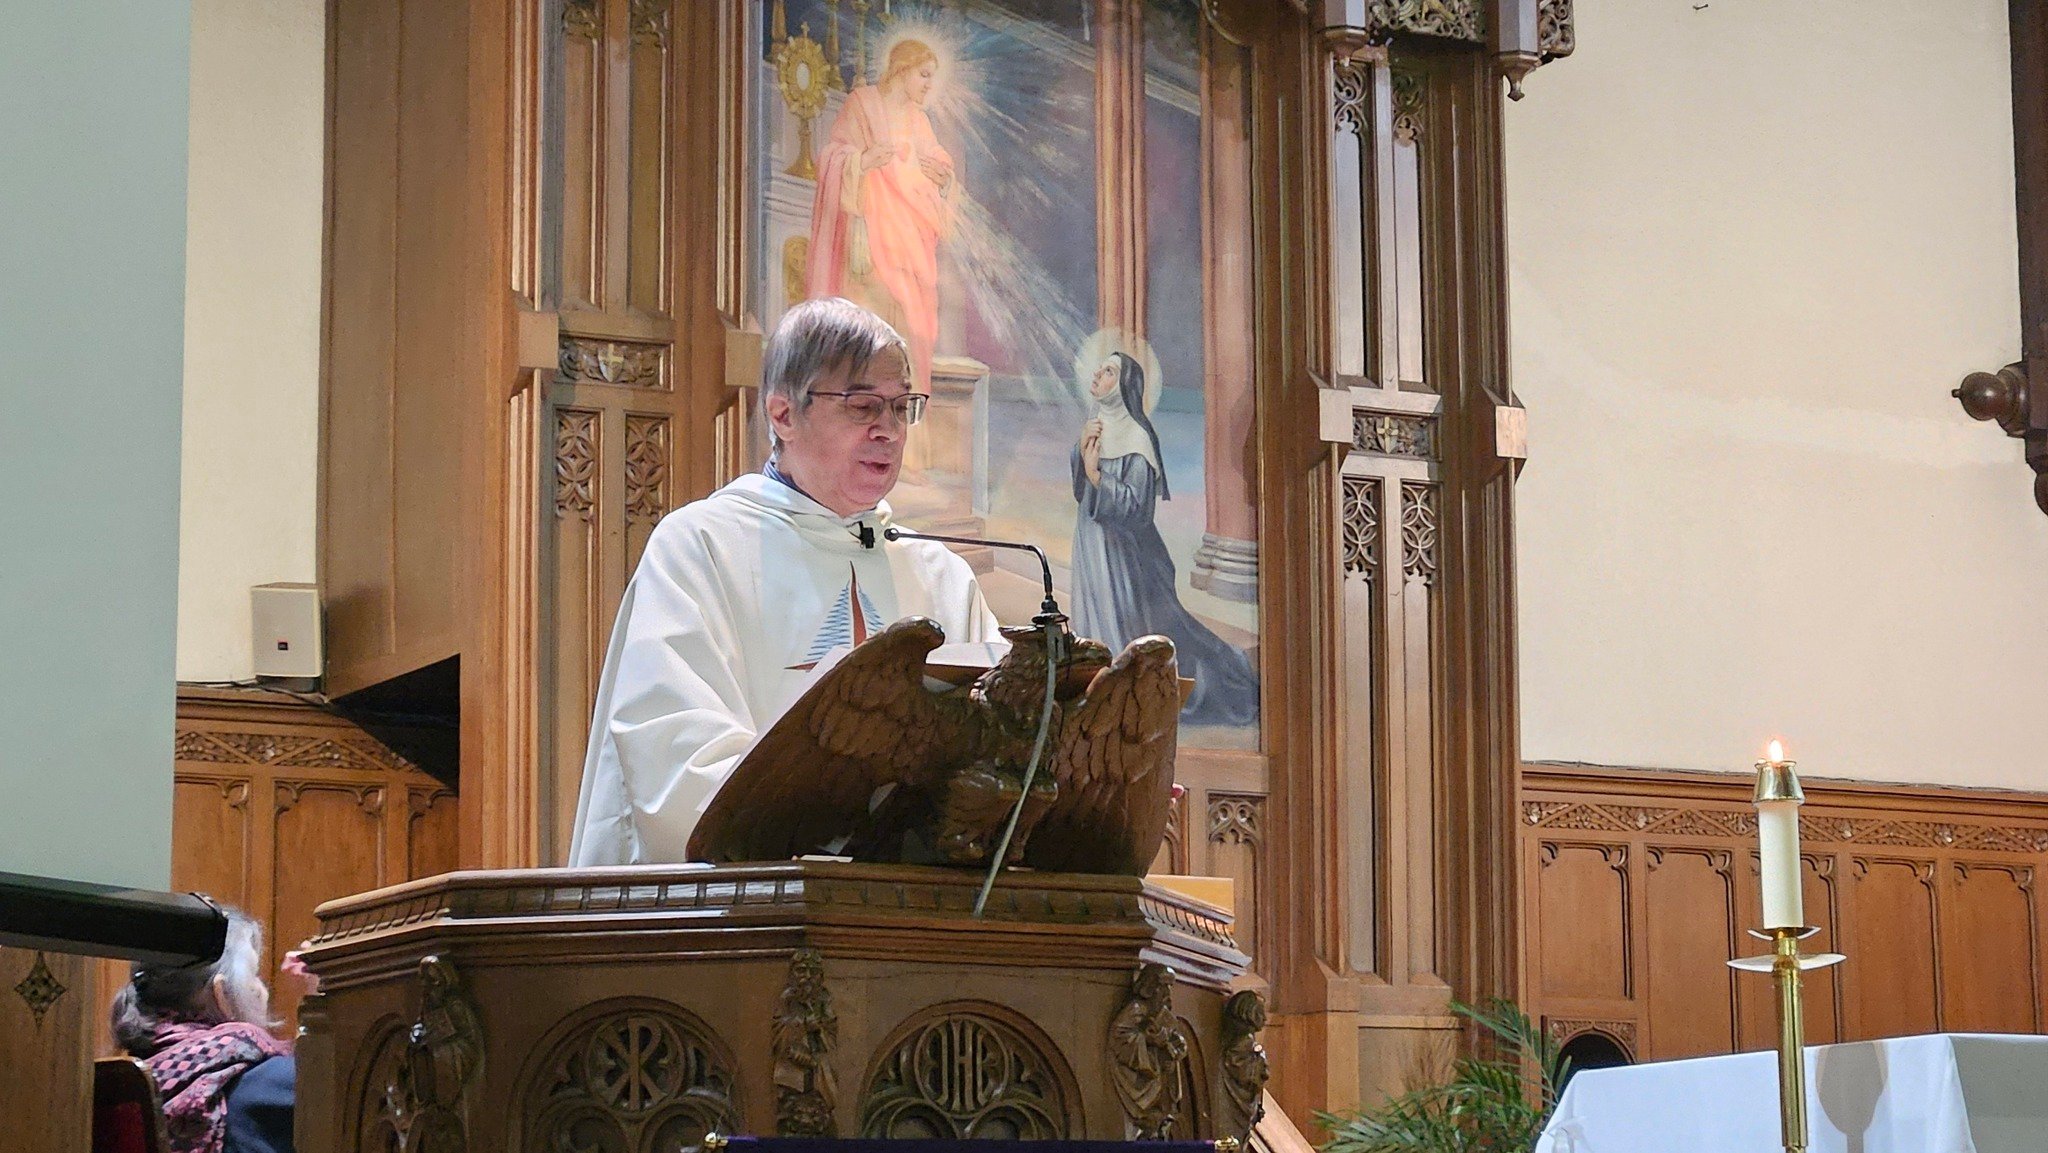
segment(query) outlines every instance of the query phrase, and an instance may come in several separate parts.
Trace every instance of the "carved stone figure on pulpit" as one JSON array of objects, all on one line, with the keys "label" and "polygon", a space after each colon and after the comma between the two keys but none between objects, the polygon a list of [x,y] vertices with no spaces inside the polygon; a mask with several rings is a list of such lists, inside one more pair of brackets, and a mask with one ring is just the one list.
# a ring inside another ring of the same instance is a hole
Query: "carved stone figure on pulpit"
[{"label": "carved stone figure on pulpit", "polygon": [[1167,1140],[1187,1094],[1181,1063],[1188,1053],[1188,1042],[1172,1010],[1171,997],[1176,975],[1171,967],[1147,961],[1133,975],[1131,997],[1116,1015],[1109,1032],[1109,1049],[1113,1062],[1113,1081],[1135,1140]]},{"label": "carved stone figure on pulpit", "polygon": [[837,1022],[824,981],[822,956],[814,949],[797,949],[791,958],[789,982],[782,994],[774,1020],[773,1041],[777,1131],[781,1136],[832,1137],[837,1135],[833,1114],[837,1099],[837,1087],[830,1059],[837,1037]]}]

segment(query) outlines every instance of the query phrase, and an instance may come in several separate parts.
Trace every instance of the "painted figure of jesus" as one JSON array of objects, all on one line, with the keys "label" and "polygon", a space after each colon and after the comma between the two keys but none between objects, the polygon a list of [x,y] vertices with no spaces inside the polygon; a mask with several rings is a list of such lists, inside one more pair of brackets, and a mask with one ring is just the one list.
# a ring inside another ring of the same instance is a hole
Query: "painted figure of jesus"
[{"label": "painted figure of jesus", "polygon": [[928,391],[938,323],[938,245],[950,233],[956,181],[952,157],[936,140],[926,108],[940,67],[936,52],[922,40],[905,39],[892,46],[878,84],[854,88],[837,116],[821,154],[811,224],[807,293],[810,298],[844,296],[879,314],[907,338],[917,391]]}]

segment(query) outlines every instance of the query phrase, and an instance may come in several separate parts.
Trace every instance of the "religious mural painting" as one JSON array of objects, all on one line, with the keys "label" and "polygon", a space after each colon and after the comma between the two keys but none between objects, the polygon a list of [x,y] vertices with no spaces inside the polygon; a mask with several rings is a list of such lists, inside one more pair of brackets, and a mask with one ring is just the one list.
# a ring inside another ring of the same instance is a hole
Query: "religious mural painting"
[{"label": "religious mural painting", "polygon": [[[1196,687],[1182,714],[1183,744],[1250,749],[1259,743],[1257,531],[1253,484],[1247,53],[1206,21],[1199,0],[761,0],[754,106],[759,219],[750,286],[752,309],[766,331],[792,303],[820,296],[848,296],[890,320],[909,341],[918,388],[933,394],[926,421],[912,430],[902,481],[890,500],[899,520],[915,529],[1036,542],[1054,559],[1057,589],[1077,631],[1118,646],[1148,632],[1171,636]],[[1039,607],[1035,562],[1019,553],[968,552],[989,601],[1005,622],[1025,622]]]}]

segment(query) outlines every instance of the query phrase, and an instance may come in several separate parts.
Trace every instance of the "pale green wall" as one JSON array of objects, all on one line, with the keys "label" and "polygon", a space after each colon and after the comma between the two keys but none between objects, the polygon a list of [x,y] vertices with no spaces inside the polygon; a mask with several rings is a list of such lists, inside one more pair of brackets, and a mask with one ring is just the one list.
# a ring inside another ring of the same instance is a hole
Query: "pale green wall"
[{"label": "pale green wall", "polygon": [[18,10],[0,41],[0,494],[0,869],[154,887],[168,886],[173,732],[190,6],[173,0],[96,0]]}]

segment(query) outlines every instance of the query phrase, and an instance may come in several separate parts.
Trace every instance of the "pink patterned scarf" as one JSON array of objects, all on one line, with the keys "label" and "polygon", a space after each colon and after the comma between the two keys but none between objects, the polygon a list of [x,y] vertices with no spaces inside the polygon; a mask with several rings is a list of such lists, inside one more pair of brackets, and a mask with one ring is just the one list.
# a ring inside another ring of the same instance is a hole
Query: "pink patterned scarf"
[{"label": "pink patterned scarf", "polygon": [[227,1089],[236,1078],[266,1059],[289,1052],[291,1048],[257,1025],[239,1022],[208,1025],[185,1021],[170,1021],[159,1026],[152,1035],[154,1051],[142,1060],[155,1080],[162,1098],[169,1146],[174,1153],[221,1153],[225,1131]]}]

